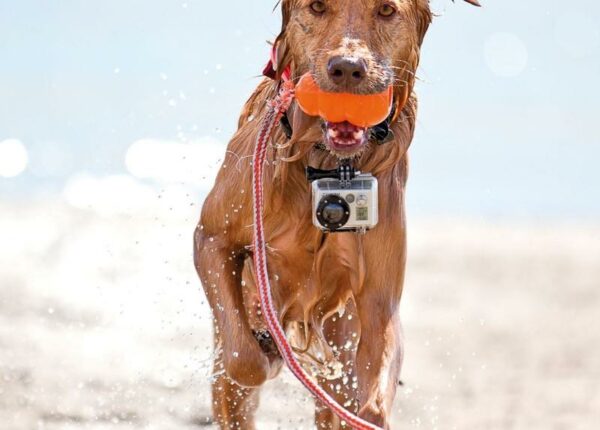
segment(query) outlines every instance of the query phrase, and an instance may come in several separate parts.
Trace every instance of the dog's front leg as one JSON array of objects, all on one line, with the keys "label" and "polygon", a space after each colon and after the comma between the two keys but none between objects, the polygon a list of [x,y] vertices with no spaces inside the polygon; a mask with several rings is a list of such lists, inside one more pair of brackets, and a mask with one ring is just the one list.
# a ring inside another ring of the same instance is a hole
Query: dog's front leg
[{"label": "dog's front leg", "polygon": [[[335,348],[337,361],[342,364],[342,375],[336,379],[319,378],[320,385],[341,405],[351,412],[356,414],[358,410],[357,388],[355,384],[356,372],[355,364],[356,354],[356,337],[360,332],[359,320],[355,318],[349,319],[344,313],[344,316],[336,315],[325,322],[323,327],[327,343]],[[330,409],[317,402],[315,416],[317,429],[336,430],[348,429]],[[347,303],[345,311],[350,315],[355,315],[355,309],[352,303]]]},{"label": "dog's front leg", "polygon": [[[255,414],[258,408],[260,388],[245,388],[240,386],[225,374],[223,374],[223,354],[217,345],[217,350],[214,365],[214,373],[212,381],[212,406],[214,423],[218,425],[220,429],[227,430],[256,430],[255,423]],[[218,338],[215,343],[219,343]]]},{"label": "dog's front leg", "polygon": [[359,399],[360,409],[359,416],[385,429],[389,429],[389,421],[393,400],[395,396],[402,360],[403,347],[398,309],[399,300],[373,288],[368,289],[357,298],[357,306],[360,319],[362,332],[357,355],[357,370],[359,386]]},{"label": "dog's front leg", "polygon": [[195,265],[213,313],[216,339],[221,343],[223,364],[227,375],[242,387],[256,387],[261,385],[269,378],[271,370],[268,358],[262,351],[250,328],[245,310],[241,287],[241,278],[244,256],[231,247],[224,238],[217,236],[209,236],[200,226],[195,232]]}]

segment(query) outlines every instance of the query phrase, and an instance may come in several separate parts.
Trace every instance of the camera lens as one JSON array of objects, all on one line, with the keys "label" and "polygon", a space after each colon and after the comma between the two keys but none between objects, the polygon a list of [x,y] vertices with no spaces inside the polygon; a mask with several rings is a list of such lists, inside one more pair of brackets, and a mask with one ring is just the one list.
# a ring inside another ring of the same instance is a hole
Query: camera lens
[{"label": "camera lens", "polygon": [[339,224],[342,220],[345,214],[345,211],[341,204],[331,202],[325,205],[322,211],[323,218],[327,223],[332,224]]},{"label": "camera lens", "polygon": [[322,198],[317,208],[317,219],[322,226],[330,230],[334,231],[343,227],[348,222],[350,215],[350,208],[347,202],[341,197],[333,195],[329,195]]}]

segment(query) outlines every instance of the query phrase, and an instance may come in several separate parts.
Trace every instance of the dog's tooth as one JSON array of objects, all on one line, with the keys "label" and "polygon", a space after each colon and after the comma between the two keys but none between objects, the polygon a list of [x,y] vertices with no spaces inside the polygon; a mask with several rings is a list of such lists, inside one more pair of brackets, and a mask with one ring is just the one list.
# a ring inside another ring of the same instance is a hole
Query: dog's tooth
[{"label": "dog's tooth", "polygon": [[328,131],[328,136],[332,138],[337,138],[339,136],[339,132],[336,130],[329,128]]}]

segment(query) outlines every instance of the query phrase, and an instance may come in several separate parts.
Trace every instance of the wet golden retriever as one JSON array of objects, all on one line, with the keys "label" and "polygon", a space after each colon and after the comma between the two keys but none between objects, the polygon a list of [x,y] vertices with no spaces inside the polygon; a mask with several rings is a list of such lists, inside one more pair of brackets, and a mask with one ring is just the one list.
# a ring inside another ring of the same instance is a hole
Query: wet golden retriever
[{"label": "wet golden retriever", "polygon": [[[294,133],[289,141],[283,128],[275,133],[265,169],[265,228],[273,294],[281,320],[301,360],[343,406],[387,430],[402,361],[402,340],[399,313],[406,259],[406,239],[404,197],[408,171],[407,152],[414,134],[417,105],[413,90],[421,45],[432,18],[427,0],[281,0],[283,28],[276,41],[279,53],[278,70],[290,65],[294,80],[310,71],[323,91],[372,94],[394,85],[396,113],[389,118],[388,143],[377,142],[373,133],[348,133],[344,136],[359,136],[356,141],[340,143],[336,137],[342,132],[360,131],[347,123],[335,124],[309,117],[294,106],[287,112]],[[252,249],[251,156],[267,101],[276,95],[277,83],[264,78],[245,105],[213,190],[206,199],[195,235],[195,264],[213,312],[215,339],[213,395],[214,419],[222,429],[255,429],[254,419],[260,385],[280,372],[282,362],[262,319],[252,268]],[[340,158],[352,158],[357,169],[374,174],[379,180],[379,226],[365,234],[325,234],[312,225],[311,191],[305,175],[306,166],[334,169]],[[339,429],[345,426],[327,409],[317,404],[316,419],[318,429]]]}]

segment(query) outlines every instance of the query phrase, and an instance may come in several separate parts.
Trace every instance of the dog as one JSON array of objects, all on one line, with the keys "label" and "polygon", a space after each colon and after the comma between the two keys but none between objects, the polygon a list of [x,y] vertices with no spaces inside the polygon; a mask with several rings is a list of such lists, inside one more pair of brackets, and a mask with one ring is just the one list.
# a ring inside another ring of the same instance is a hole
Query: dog
[{"label": "dog", "polygon": [[[260,386],[278,375],[283,362],[268,332],[262,315],[253,272],[252,228],[253,224],[251,157],[267,102],[276,96],[281,71],[288,67],[294,80],[310,71],[322,91],[374,94],[394,85],[394,110],[388,121],[386,138],[378,141],[374,132],[345,123],[330,123],[303,113],[294,103],[287,114],[289,127],[280,127],[274,134],[265,167],[265,227],[272,291],[279,317],[300,360],[316,375],[320,383],[339,403],[362,418],[385,429],[390,429],[390,413],[398,384],[403,355],[399,307],[402,294],[407,250],[404,196],[408,173],[408,150],[414,133],[418,101],[413,91],[422,42],[433,17],[427,0],[280,0],[283,21],[280,35],[276,38],[275,81],[265,78],[246,102],[214,186],[204,203],[194,238],[194,263],[213,312],[215,353],[212,388],[214,421],[223,429],[253,430]],[[328,235],[312,225],[311,189],[304,172],[308,166],[324,169],[334,169],[341,159],[351,159],[358,170],[371,173],[379,180],[379,224],[365,234],[341,233]],[[318,429],[348,428],[331,411],[317,402],[315,418]],[[478,6],[477,0],[464,0]]]}]

